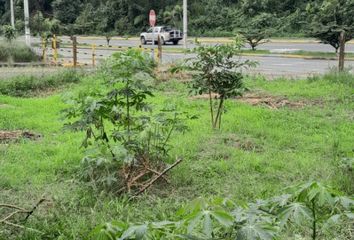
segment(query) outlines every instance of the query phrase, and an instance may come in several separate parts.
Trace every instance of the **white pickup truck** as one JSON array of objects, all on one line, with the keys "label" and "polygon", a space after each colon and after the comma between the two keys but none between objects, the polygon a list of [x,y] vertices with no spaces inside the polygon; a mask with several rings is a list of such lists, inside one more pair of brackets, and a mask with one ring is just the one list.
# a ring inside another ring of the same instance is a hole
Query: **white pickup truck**
[{"label": "white pickup truck", "polygon": [[146,32],[141,33],[140,36],[141,44],[144,45],[148,43],[146,42],[153,42],[153,40],[156,44],[158,40],[158,37],[160,37],[160,41],[162,45],[164,45],[168,42],[172,42],[175,45],[177,45],[179,41],[183,39],[183,34],[180,30],[176,30],[169,27],[163,26],[159,26],[157,27],[153,27],[151,28]]}]

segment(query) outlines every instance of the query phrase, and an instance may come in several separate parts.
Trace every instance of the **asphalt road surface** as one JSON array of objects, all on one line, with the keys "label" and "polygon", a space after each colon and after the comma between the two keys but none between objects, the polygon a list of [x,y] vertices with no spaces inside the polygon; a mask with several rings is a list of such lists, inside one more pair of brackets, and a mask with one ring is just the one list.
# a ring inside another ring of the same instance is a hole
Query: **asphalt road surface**
[{"label": "asphalt road surface", "polygon": [[[258,46],[257,49],[262,50],[300,50],[312,52],[334,52],[334,48],[328,44],[324,44],[313,42],[293,42],[289,43],[283,42],[269,42]],[[113,39],[110,41],[110,45],[115,46],[136,47],[140,45],[140,41],[136,39],[128,40],[119,40]],[[87,44],[92,45],[92,44],[101,45],[107,45],[106,39],[100,39],[96,38],[94,39],[82,38],[78,37],[78,42]],[[354,53],[354,43],[347,43],[346,48],[346,52],[350,52]],[[172,44],[168,43],[164,48],[183,48],[181,43],[176,46]],[[196,45],[191,41],[189,41],[189,47],[193,47]],[[151,43],[148,43],[147,47],[151,47]],[[216,43],[210,42],[208,44],[214,44]],[[250,48],[246,44],[246,48]],[[64,38],[68,41],[70,39]]]},{"label": "asphalt road surface", "polygon": [[[249,70],[254,73],[260,73],[269,76],[288,76],[293,77],[306,76],[316,74],[322,74],[328,72],[331,68],[335,68],[339,63],[335,60],[320,60],[297,58],[287,58],[287,57],[268,55],[270,56],[242,56],[243,61],[244,60],[248,59],[259,62],[256,68]],[[163,63],[171,63],[181,61],[186,58],[193,58],[193,55],[180,53],[168,53],[164,52],[162,59]],[[91,64],[91,49],[78,49],[78,61],[81,63]],[[106,50],[96,49],[97,58],[97,62],[109,56],[116,51],[112,50]],[[64,59],[67,61],[71,60],[72,54],[71,49],[64,49],[59,53],[67,58]],[[346,67],[354,69],[354,61],[346,61]]]},{"label": "asphalt road surface", "polygon": [[[260,64],[254,69],[250,70],[251,72],[260,73],[270,76],[292,76],[296,77],[301,76],[306,76],[316,74],[322,74],[337,66],[337,60],[320,60],[314,59],[310,60],[301,58],[290,58],[274,55],[269,55],[267,56],[260,56],[254,57],[244,56],[243,59],[248,59],[256,61]],[[333,51],[333,48],[327,45],[311,42],[292,43],[276,42],[263,44],[259,49],[295,49],[307,51]],[[186,55],[182,53],[173,53],[163,52],[163,63],[170,63],[192,57],[194,55]],[[97,45],[107,45],[105,38],[92,38],[78,37],[78,44],[88,44],[87,47],[93,44]],[[139,46],[140,42],[136,39],[130,40],[124,40],[112,39],[110,43],[112,46],[135,47]],[[91,57],[92,53],[91,49],[78,49],[78,60],[80,63],[91,64]],[[59,52],[62,61],[69,62],[72,58],[72,53],[71,48],[62,48]],[[97,62],[111,55],[116,50],[97,49],[96,52],[97,58]],[[348,52],[354,52],[354,43],[347,43],[346,50]],[[346,67],[354,69],[354,61],[346,61]],[[163,49],[174,48],[177,46],[171,45],[166,45]],[[70,41],[68,37],[62,37],[63,42],[69,42]],[[147,49],[152,45],[146,45]],[[38,38],[33,40],[38,42]],[[177,47],[182,48],[179,44]]]}]

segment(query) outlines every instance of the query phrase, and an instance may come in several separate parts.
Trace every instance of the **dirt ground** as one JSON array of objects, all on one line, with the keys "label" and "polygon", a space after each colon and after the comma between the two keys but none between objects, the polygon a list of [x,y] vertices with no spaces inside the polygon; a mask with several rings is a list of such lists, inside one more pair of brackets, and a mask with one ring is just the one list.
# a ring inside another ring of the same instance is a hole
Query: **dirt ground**
[{"label": "dirt ground", "polygon": [[6,131],[0,130],[0,143],[6,143],[20,140],[21,139],[37,140],[41,138],[42,136],[39,134],[28,131],[22,131],[18,130],[14,131]]},{"label": "dirt ground", "polygon": [[[235,98],[235,100],[244,103],[254,106],[264,106],[271,109],[279,109],[285,107],[297,109],[303,108],[307,106],[318,105],[319,105],[323,104],[319,101],[297,100],[290,100],[287,98],[283,96],[273,96],[269,94],[257,92],[249,92],[240,97]],[[191,97],[190,99],[209,99],[209,95],[207,94],[202,94],[204,95],[199,95]],[[212,98],[217,98],[218,96],[217,94],[213,93],[212,94]]]}]

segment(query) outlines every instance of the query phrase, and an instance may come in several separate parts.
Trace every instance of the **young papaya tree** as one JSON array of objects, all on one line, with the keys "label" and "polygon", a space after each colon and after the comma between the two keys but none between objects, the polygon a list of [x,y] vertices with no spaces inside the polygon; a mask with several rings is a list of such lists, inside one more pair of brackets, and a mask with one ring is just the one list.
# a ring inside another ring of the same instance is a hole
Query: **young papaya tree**
[{"label": "young papaya tree", "polygon": [[221,128],[222,115],[225,110],[225,101],[232,97],[241,96],[245,90],[245,87],[243,81],[244,75],[242,72],[243,69],[248,67],[255,66],[255,62],[247,60],[245,61],[241,61],[240,54],[240,50],[243,45],[242,39],[241,41],[238,37],[233,44],[210,46],[198,45],[193,51],[196,55],[196,57],[188,60],[188,68],[193,71],[193,80],[191,87],[193,92],[200,95],[204,94],[208,94],[212,129]]}]

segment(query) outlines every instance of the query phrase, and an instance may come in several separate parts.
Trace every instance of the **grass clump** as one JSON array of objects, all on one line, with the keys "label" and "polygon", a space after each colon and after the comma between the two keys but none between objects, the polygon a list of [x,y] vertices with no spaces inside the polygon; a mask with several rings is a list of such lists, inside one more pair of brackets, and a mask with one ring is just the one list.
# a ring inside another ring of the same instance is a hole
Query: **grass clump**
[{"label": "grass clump", "polygon": [[20,97],[28,97],[36,95],[41,92],[55,89],[63,85],[71,83],[78,83],[83,74],[82,72],[75,70],[65,70],[52,75],[32,76],[18,76],[0,81],[0,94],[4,95]]},{"label": "grass clump", "polygon": [[32,50],[25,45],[20,43],[0,43],[0,62],[30,62],[39,61],[40,57],[35,54]]}]

